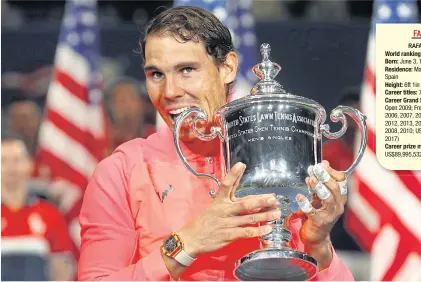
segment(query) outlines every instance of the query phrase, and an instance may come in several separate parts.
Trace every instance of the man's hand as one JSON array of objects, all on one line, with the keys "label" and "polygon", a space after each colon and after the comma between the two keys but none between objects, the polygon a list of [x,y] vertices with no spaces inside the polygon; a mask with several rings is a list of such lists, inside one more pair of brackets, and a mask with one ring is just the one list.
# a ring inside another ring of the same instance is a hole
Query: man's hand
[{"label": "man's hand", "polygon": [[346,176],[344,172],[340,172],[332,169],[326,160],[321,163],[309,168],[310,177],[306,177],[306,183],[314,193],[311,203],[304,195],[297,195],[297,200],[300,206],[301,210],[307,216],[300,231],[300,237],[305,247],[305,251],[315,258],[318,261],[320,270],[328,267],[332,259],[331,243],[330,238],[330,233],[335,223],[343,213],[345,204],[347,200],[346,185]]},{"label": "man's hand", "polygon": [[237,239],[263,236],[273,231],[270,225],[255,226],[242,227],[242,226],[275,220],[279,218],[281,214],[279,209],[276,208],[279,206],[274,194],[270,194],[250,196],[240,199],[235,199],[234,196],[235,191],[238,186],[245,169],[245,165],[241,163],[237,163],[229,172],[222,181],[218,193],[213,202],[204,212],[194,220],[176,232],[180,237],[184,244],[186,253],[193,257],[220,249]]}]

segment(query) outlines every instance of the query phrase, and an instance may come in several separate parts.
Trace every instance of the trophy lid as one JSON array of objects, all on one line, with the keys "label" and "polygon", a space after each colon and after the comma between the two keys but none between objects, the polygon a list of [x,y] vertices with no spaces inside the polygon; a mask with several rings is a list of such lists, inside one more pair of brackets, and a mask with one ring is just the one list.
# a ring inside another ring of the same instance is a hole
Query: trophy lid
[{"label": "trophy lid", "polygon": [[270,44],[264,43],[260,46],[260,50],[262,57],[262,62],[254,66],[252,70],[255,74],[260,80],[251,90],[250,93],[251,95],[274,94],[287,94],[282,85],[279,84],[275,79],[281,69],[280,65],[271,61],[269,58],[271,49]]},{"label": "trophy lid", "polygon": [[322,122],[324,122],[326,115],[325,109],[318,103],[314,100],[289,93],[274,79],[281,69],[280,65],[271,61],[269,58],[271,49],[269,44],[263,43],[260,49],[262,57],[263,57],[261,62],[253,67],[253,71],[260,80],[251,90],[249,95],[233,100],[219,108],[216,112],[214,118],[218,119],[218,118],[242,109],[245,107],[252,107],[257,104],[263,103],[288,105],[292,105],[314,110],[320,117]]}]

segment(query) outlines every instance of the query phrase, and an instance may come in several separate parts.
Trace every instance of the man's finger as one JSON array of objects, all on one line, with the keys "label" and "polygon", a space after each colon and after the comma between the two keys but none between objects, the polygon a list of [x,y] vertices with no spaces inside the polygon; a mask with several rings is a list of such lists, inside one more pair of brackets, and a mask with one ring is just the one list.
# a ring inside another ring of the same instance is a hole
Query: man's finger
[{"label": "man's finger", "polygon": [[252,213],[235,217],[232,217],[228,219],[226,219],[230,221],[229,226],[231,227],[235,227],[252,224],[261,223],[262,223],[275,220],[280,218],[281,214],[281,210],[279,209],[273,209],[268,211],[256,213]]},{"label": "man's finger", "polygon": [[315,177],[314,176],[310,178],[310,187],[315,193],[321,201],[325,201],[330,199],[328,198],[332,198],[332,194],[326,186],[325,184],[324,184]]},{"label": "man's finger", "polygon": [[[233,198],[235,199],[231,201],[235,202],[242,201],[254,198],[256,199],[259,198],[266,199],[271,196],[276,197],[276,194],[272,193],[273,194],[265,194],[253,195],[249,195],[244,197],[238,198]],[[268,208],[255,208],[257,209],[250,210],[246,212],[242,213],[244,214],[262,212],[268,210]]]},{"label": "man's finger", "polygon": [[272,232],[273,229],[271,225],[259,225],[261,226],[253,227],[240,227],[229,229],[229,231],[227,235],[228,239],[228,241],[231,241],[242,238],[250,238],[263,236],[268,234]]},{"label": "man's finger", "polygon": [[227,198],[231,199],[231,194],[234,187],[236,184],[238,187],[239,179],[241,177],[245,169],[245,164],[238,162],[240,163],[236,163],[226,175],[222,181],[218,191],[218,195],[217,198],[221,198],[225,199]]},{"label": "man's finger", "polygon": [[298,194],[296,197],[296,199],[301,211],[309,217],[311,217],[315,216],[316,212],[316,210],[312,205],[308,199],[304,195]]},{"label": "man's finger", "polygon": [[314,166],[313,170],[316,177],[321,183],[318,185],[325,185],[330,191],[337,202],[341,202],[341,196],[339,188],[339,184],[338,186],[337,181],[332,174],[328,172],[328,170],[334,174],[336,175],[335,171],[325,164],[321,163],[319,163]]},{"label": "man's finger", "polygon": [[343,196],[347,195],[347,186],[348,188],[347,178],[345,172],[341,171],[338,171],[329,166],[326,166],[325,168],[327,172],[331,175],[334,180],[336,180],[339,186],[340,194]]},{"label": "man's finger", "polygon": [[246,200],[238,201],[235,202],[231,204],[226,208],[225,212],[227,216],[231,216],[238,215],[244,213],[249,213],[256,209],[271,208],[278,207],[279,203],[275,197],[269,194],[268,196],[260,197],[253,197]]}]

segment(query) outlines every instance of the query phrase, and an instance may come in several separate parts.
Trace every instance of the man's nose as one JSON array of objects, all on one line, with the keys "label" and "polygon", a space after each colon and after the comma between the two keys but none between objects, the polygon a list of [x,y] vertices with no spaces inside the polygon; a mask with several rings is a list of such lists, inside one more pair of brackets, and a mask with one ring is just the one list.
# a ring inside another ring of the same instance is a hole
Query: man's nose
[{"label": "man's nose", "polygon": [[165,85],[164,94],[165,98],[172,100],[177,98],[180,97],[184,96],[184,91],[178,86],[178,82],[177,81],[174,77],[168,76],[167,76],[165,81]]}]

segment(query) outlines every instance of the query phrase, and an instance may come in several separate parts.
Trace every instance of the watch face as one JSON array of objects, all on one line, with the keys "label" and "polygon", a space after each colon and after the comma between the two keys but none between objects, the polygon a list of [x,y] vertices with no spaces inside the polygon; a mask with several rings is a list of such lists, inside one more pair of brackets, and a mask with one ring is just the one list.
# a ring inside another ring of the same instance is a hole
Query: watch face
[{"label": "watch face", "polygon": [[171,253],[177,248],[177,244],[176,239],[172,236],[170,237],[164,242],[164,246],[167,252]]}]

